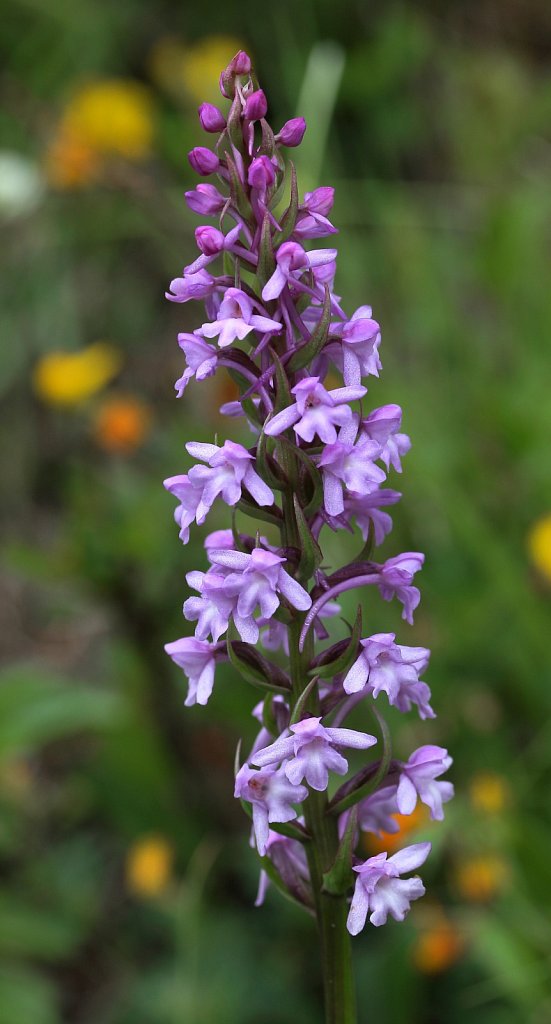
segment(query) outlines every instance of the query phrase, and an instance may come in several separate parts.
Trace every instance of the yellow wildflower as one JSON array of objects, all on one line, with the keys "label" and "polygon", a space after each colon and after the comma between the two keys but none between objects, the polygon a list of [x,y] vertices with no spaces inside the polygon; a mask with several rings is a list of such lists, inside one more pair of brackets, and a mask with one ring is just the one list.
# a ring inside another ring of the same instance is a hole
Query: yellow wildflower
[{"label": "yellow wildflower", "polygon": [[61,134],[100,153],[118,154],[131,160],[139,160],[145,158],[151,150],[154,130],[152,98],[147,88],[137,81],[122,79],[107,79],[89,83],[77,90],[66,107],[61,124]]},{"label": "yellow wildflower", "polygon": [[548,514],[536,521],[529,532],[527,540],[528,549],[531,560],[534,565],[547,580],[551,583],[551,514]]},{"label": "yellow wildflower", "polygon": [[[199,103],[206,99],[212,99],[216,96],[220,97],[218,82],[221,70],[228,64],[238,51],[246,48],[239,39],[230,36],[218,35],[210,35],[198,41],[194,46],[187,49],[185,62],[182,67],[182,76],[186,89],[194,100]],[[205,82],[212,83],[211,87],[212,93],[210,97],[205,95]]]},{"label": "yellow wildflower", "polygon": [[149,65],[151,74],[155,81],[171,92],[179,92],[183,88],[197,105],[204,101],[217,102],[221,99],[218,84],[221,69],[226,66],[239,50],[246,48],[240,39],[223,35],[212,35],[203,38],[193,45],[187,46],[175,37],[162,37],[156,41],[149,55]]},{"label": "yellow wildflower", "polygon": [[152,835],[138,840],[129,850],[126,861],[126,881],[128,889],[135,895],[146,897],[154,897],[164,890],[170,878],[174,854],[172,846],[162,835]]},{"label": "yellow wildflower", "polygon": [[475,903],[485,903],[491,901],[504,888],[509,876],[509,866],[499,855],[487,854],[469,858],[457,867],[455,874],[457,887],[464,898]]},{"label": "yellow wildflower", "polygon": [[117,396],[105,400],[97,410],[94,426],[94,435],[97,443],[107,451],[128,454],[142,443],[146,436],[151,422],[151,412],[149,407],[139,399],[132,396]]},{"label": "yellow wildflower", "polygon": [[151,77],[157,85],[171,93],[176,94],[181,93],[183,88],[183,69],[186,58],[186,50],[182,41],[176,37],[170,36],[162,36],[155,41],[148,55],[148,69]]},{"label": "yellow wildflower", "polygon": [[51,352],[43,356],[35,366],[33,374],[34,389],[41,399],[51,405],[72,406],[81,403],[100,390],[118,373],[122,361],[119,352],[112,346],[104,342],[97,342],[84,349],[74,352]]},{"label": "yellow wildflower", "polygon": [[415,941],[412,951],[412,959],[418,970],[425,974],[435,974],[444,972],[458,960],[464,950],[464,942],[458,930],[441,914],[425,929],[420,932]]},{"label": "yellow wildflower", "polygon": [[480,772],[470,780],[469,793],[471,802],[477,811],[489,814],[498,814],[503,810],[508,802],[509,794],[507,783],[499,774],[491,772]]}]

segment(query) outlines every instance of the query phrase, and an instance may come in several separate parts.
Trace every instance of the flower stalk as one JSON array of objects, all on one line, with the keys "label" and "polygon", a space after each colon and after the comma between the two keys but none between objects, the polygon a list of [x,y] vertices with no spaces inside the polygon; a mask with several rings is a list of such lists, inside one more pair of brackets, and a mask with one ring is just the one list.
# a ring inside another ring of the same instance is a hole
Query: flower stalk
[{"label": "flower stalk", "polygon": [[[296,117],[274,133],[267,120],[268,104],[245,53],[239,53],[221,74],[221,93],[231,103],[228,113],[204,103],[198,113],[203,130],[218,137],[214,149],[198,146],[189,155],[191,167],[202,177],[216,177],[217,184],[201,183],[185,195],[191,209],[218,222],[195,230],[199,254],[171,284],[166,298],[177,304],[199,299],[205,305],[205,321],[192,333],[177,336],[187,364],[175,390],[182,397],[190,383],[227,371],[239,389],[238,399],[221,407],[222,415],[243,419],[255,438],[250,447],[236,441],[189,441],[185,448],[195,464],[164,484],[177,501],[175,516],[183,544],[188,542],[192,524],[202,525],[218,499],[232,509],[227,528],[210,533],[204,541],[208,569],[189,572],[186,578],[193,595],[184,602],[184,617],[195,624],[195,635],[167,643],[166,651],[188,676],[187,706],[206,704],[213,691],[217,664],[226,661],[264,698],[253,708],[260,730],[246,759],[236,765],[235,792],[252,819],[252,841],[262,864],[256,905],[261,905],[270,882],[318,918],[327,1024],[356,1024],[350,939],[369,923],[379,927],[391,916],[400,922],[425,889],[418,875],[402,878],[424,864],[431,844],[414,844],[393,854],[362,859],[362,835],[398,831],[395,814],[411,814],[420,799],[439,820],[453,785],[438,778],[452,764],[446,750],[429,744],[403,761],[392,759],[389,733],[380,712],[382,698],[405,714],[415,707],[421,719],[434,718],[428,685],[420,678],[428,663],[428,649],[400,645],[392,633],[364,637],[360,605],[352,627],[331,641],[341,593],[375,585],[384,600],[398,599],[409,624],[421,597],[413,581],[425,558],[419,552],[406,552],[377,563],[371,554],[393,528],[387,508],[401,496],[383,485],[391,468],[398,473],[411,441],[401,430],[402,409],[392,404],[366,411],[367,378],[379,376],[381,332],[369,306],[362,306],[349,318],[334,291],[337,249],[308,247],[311,240],[333,236],[333,188],[321,187],[301,197],[295,170],[283,151],[300,145],[307,125]],[[358,529],[364,544],[357,560],[330,572],[323,549],[326,532]],[[364,707],[374,712],[378,736],[342,724]],[[243,524],[257,520],[256,530],[242,533]],[[376,757],[365,762],[365,752],[373,746]],[[210,273],[218,259],[223,273]]]}]

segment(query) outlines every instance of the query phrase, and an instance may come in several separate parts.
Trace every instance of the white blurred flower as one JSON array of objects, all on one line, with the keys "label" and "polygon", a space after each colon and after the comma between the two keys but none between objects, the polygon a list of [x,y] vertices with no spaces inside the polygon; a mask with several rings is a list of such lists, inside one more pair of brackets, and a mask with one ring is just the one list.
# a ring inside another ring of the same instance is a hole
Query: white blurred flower
[{"label": "white blurred flower", "polygon": [[33,161],[16,151],[0,150],[0,216],[6,219],[15,218],[32,212],[40,203],[45,192],[45,183],[38,167]]}]

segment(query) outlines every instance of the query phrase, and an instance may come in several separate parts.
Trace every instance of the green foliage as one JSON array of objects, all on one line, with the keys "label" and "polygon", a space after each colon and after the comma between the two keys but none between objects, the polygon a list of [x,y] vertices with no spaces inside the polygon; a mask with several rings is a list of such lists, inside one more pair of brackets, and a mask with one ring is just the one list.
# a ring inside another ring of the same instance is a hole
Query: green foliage
[{"label": "green foliage", "polygon": [[29,664],[6,669],[0,676],[0,759],[21,752],[31,752],[47,743],[58,740],[84,730],[103,731],[115,725],[121,704],[119,696],[110,692],[72,684],[65,680],[55,678],[35,666]]},{"label": "green foliage", "polygon": [[[432,738],[452,750],[457,797],[439,831],[423,820],[412,839],[433,841],[435,853],[424,872],[429,898],[416,904],[406,924],[368,931],[355,942],[360,1003],[378,1024],[516,1024],[550,1019],[550,752],[549,581],[530,564],[525,540],[534,521],[551,510],[548,449],[551,425],[546,348],[551,329],[551,294],[546,281],[551,205],[548,182],[551,77],[542,57],[551,42],[539,5],[503,5],[498,26],[485,2],[465,16],[460,5],[382,5],[281,2],[244,22],[245,4],[211,5],[208,28],[202,5],[79,4],[12,1],[4,13],[0,52],[6,96],[0,117],[4,146],[27,159],[41,186],[29,206],[7,207],[0,187],[4,263],[0,285],[4,325],[0,385],[7,421],[0,443],[5,523],[0,614],[0,1024],[182,1024],[282,1024],[285,1018],[313,1024],[320,1015],[311,921],[271,889],[262,910],[252,910],[258,873],[232,786],[232,759],[239,735],[247,752],[257,725],[250,717],[252,691],[222,664],[210,706],[183,711],[184,680],[164,656],[162,645],[187,631],[180,614],[187,570],[205,566],[200,541],[180,548],[162,478],[187,470],[184,441],[230,435],[250,445],[250,435],[217,412],[234,394],[221,374],[173,401],[170,387],[183,368],[174,335],[197,327],[198,308],[163,303],[165,285],[193,258],[195,221],[181,197],[195,182],[182,157],[201,141],[194,93],[184,79],[197,43],[208,32],[239,34],[256,55],[275,124],[305,112],[309,125],[281,211],[287,233],[306,189],[334,183],[340,254],[337,288],[347,309],[370,301],[383,327],[383,378],[370,381],[370,403],[400,402],[413,446],[401,477],[388,482],[405,494],[380,557],[415,548],[428,552],[415,628],[408,631],[395,608],[363,594],[361,635],[395,629],[398,642],[430,646],[434,657],[427,677],[440,718],[429,739],[413,718],[390,714],[396,758]],[[43,174],[66,104],[80,84],[112,77],[137,79],[151,91],[155,124],[152,154],[139,164],[119,156],[78,187],[55,188]],[[69,408],[55,407],[37,396],[31,382],[38,357],[56,349],[75,351],[100,338],[113,343],[124,357],[121,375],[107,390]],[[152,417],[142,442],[127,450],[102,446],[96,421],[106,399],[123,395],[144,399]],[[133,887],[128,863],[137,843],[159,836],[174,855],[172,869],[153,895]],[[419,967],[418,946],[436,908],[463,938],[462,953],[438,972]],[[500,810],[481,809],[470,795],[471,781],[488,770],[499,776],[505,795]],[[307,461],[289,467],[302,508],[321,502],[320,473]],[[355,595],[344,595],[343,616],[356,624],[350,644],[335,652],[342,672],[355,655],[360,628]],[[488,892],[466,891],[463,870],[482,856],[492,865]],[[168,35],[182,52],[163,78],[150,47]],[[334,535],[328,541],[334,566],[357,555],[357,539]],[[226,512],[215,506],[208,528],[229,528]],[[278,686],[267,662],[244,667]],[[236,532],[251,525],[247,503],[236,511]],[[320,558],[313,545],[305,575]]]}]

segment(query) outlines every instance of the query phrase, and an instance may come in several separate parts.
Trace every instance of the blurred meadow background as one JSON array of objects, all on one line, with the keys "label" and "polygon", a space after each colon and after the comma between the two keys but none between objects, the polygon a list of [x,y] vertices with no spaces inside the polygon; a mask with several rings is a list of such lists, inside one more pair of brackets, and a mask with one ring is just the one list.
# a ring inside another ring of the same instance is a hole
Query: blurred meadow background
[{"label": "blurred meadow background", "polygon": [[[229,426],[216,410],[233,395],[222,374],[176,400],[171,386],[184,367],[175,334],[196,327],[200,308],[165,303],[164,288],[195,257],[194,218],[182,196],[195,183],[185,152],[203,141],[195,110],[203,98],[215,101],[219,71],[242,45],[252,53],[277,126],[301,112],[310,125],[298,156],[301,191],[334,183],[341,255],[337,283],[348,310],[369,301],[383,326],[383,378],[369,389],[374,402],[399,401],[414,446],[396,486],[405,493],[383,553],[423,549],[422,602],[412,631],[385,604],[372,630],[398,628],[401,641],[431,646],[430,683],[439,717],[436,725],[393,719],[398,755],[432,739],[451,748],[457,797],[440,827],[415,814],[389,844],[431,837],[436,849],[425,878],[428,892],[403,924],[368,930],[354,945],[364,1024],[540,1024],[551,1021],[551,477],[550,473],[551,9],[541,0],[417,3],[310,0],[273,4],[123,0],[114,4],[5,0],[2,6],[0,183],[2,331],[0,364],[2,515],[0,726],[0,1024],[315,1024],[322,1017],[313,924],[271,891],[264,909],[254,910],[257,870],[242,812],[232,795],[233,756],[239,736],[251,737],[254,693],[223,670],[209,707],[184,710],[185,681],[163,652],[163,643],[187,633],[181,615],[186,571],[204,564],[199,539],[182,548],[162,479],[187,469],[186,439],[210,440]],[[221,508],[209,520],[210,529],[226,527]]]}]

